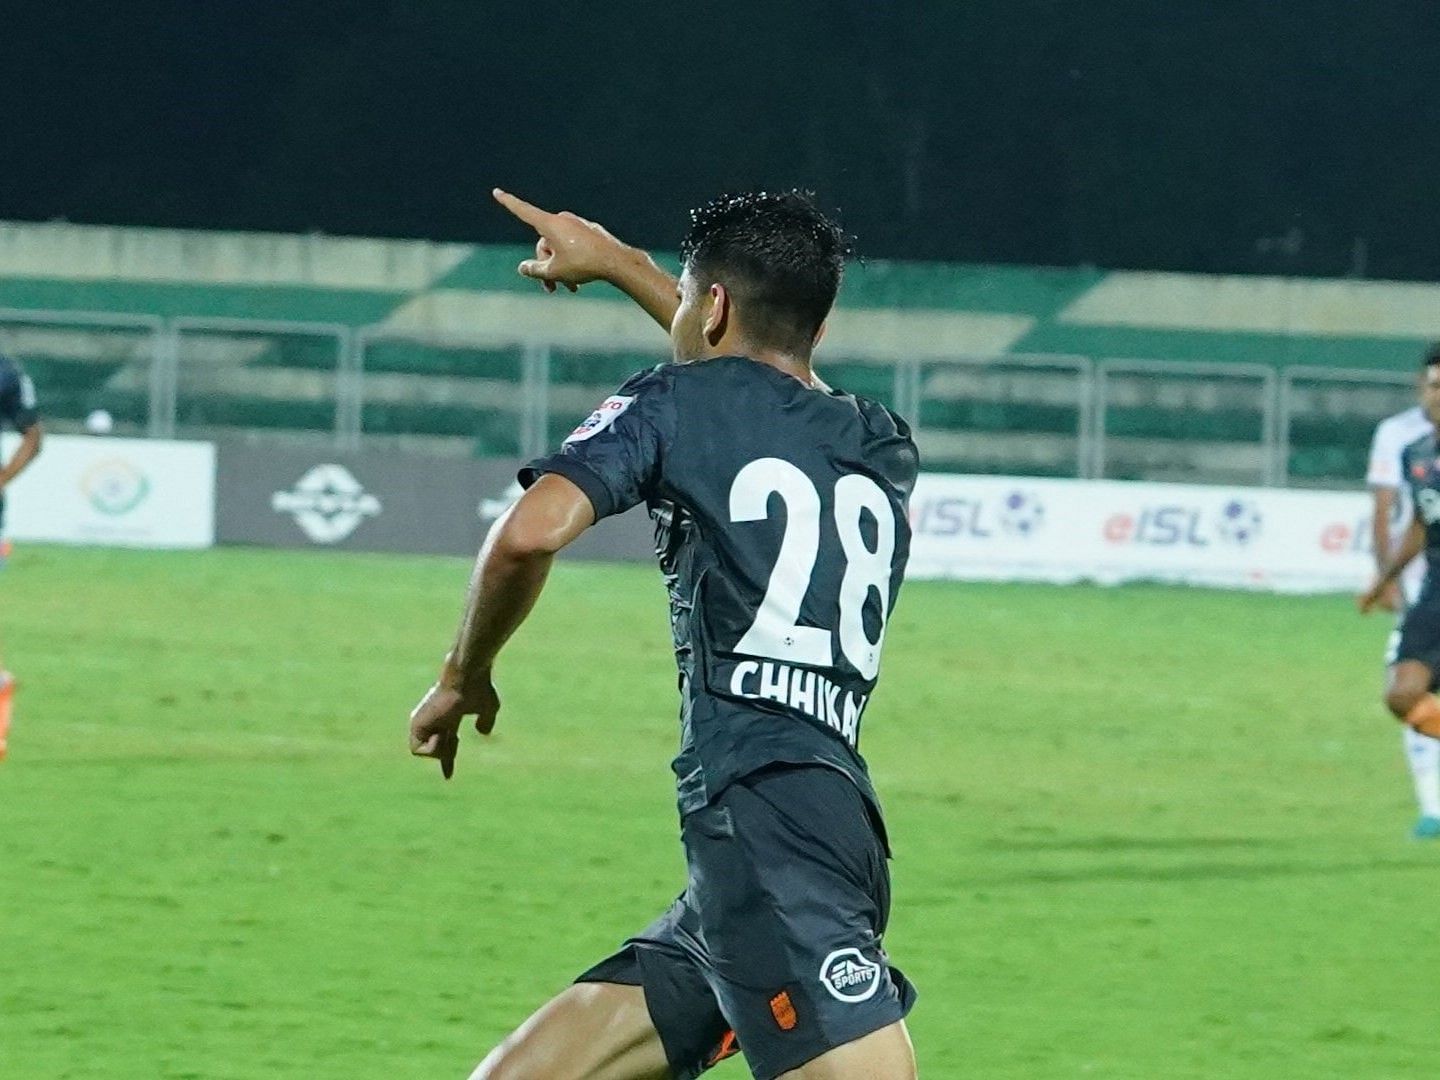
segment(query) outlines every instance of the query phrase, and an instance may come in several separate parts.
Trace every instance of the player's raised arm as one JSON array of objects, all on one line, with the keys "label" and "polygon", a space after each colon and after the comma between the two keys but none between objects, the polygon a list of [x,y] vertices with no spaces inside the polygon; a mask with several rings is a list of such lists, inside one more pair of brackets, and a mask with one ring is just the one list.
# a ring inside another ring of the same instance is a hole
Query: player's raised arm
[{"label": "player's raised arm", "polygon": [[555,555],[596,520],[592,502],[574,483],[558,475],[543,475],[492,528],[477,558],[456,643],[446,658],[439,678],[410,714],[410,751],[417,756],[439,758],[444,778],[453,775],[460,723],[465,716],[474,715],[477,730],[486,735],[492,730],[500,703],[491,678],[492,665],[502,646],[530,613],[543,587]]},{"label": "player's raised arm", "polygon": [[598,280],[608,282],[630,297],[665,330],[669,330],[679,303],[676,279],[657,265],[647,253],[621,242],[602,226],[570,212],[550,213],[498,188],[492,192],[496,202],[537,232],[536,257],[519,263],[519,274],[539,281],[549,293],[562,284],[573,293],[582,285]]}]

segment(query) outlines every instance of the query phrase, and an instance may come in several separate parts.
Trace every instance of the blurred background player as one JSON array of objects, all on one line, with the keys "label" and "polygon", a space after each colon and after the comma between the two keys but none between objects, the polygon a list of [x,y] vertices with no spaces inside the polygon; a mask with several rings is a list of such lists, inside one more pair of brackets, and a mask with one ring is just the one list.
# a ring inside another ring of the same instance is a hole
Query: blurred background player
[{"label": "blurred background player", "polygon": [[[1373,545],[1377,570],[1382,572],[1389,557],[1395,554],[1413,519],[1414,508],[1400,465],[1405,448],[1433,431],[1433,424],[1420,403],[1381,422],[1375,430],[1366,478],[1373,496]],[[1420,815],[1412,835],[1427,839],[1440,838],[1440,740],[1426,736],[1407,726],[1403,732],[1405,754],[1411,773]],[[1379,605],[1398,614],[1397,622],[1386,646],[1386,666],[1394,665],[1401,638],[1400,624],[1405,612],[1417,602],[1426,574],[1426,562],[1424,556],[1414,559],[1380,599]],[[1440,342],[1428,349],[1421,369],[1420,386],[1423,394],[1425,372],[1440,359]]]},{"label": "blurred background player", "polygon": [[[21,441],[15,453],[0,468],[0,545],[7,545],[4,536],[4,504],[6,488],[36,457],[41,448],[42,430],[38,417],[35,390],[32,382],[13,360],[0,354],[0,429],[8,424],[21,434]],[[14,680],[4,665],[3,654],[0,654],[0,759],[4,758],[8,748],[7,741],[13,700]]]},{"label": "blurred background player", "polygon": [[1440,350],[1432,349],[1426,355],[1420,394],[1423,414],[1429,422],[1422,434],[1401,448],[1397,472],[1407,489],[1414,513],[1397,550],[1382,557],[1378,579],[1359,600],[1362,612],[1394,603],[1394,586],[1424,550],[1427,569],[1424,584],[1414,602],[1406,606],[1398,636],[1388,658],[1390,663],[1385,701],[1391,712],[1419,736],[1432,738],[1430,743],[1408,742],[1423,813],[1414,833],[1420,837],[1435,836],[1435,806],[1425,804],[1433,792],[1429,778],[1414,762],[1434,749],[1433,738],[1440,735],[1440,700],[1435,696],[1436,675],[1440,670],[1440,594],[1435,575],[1440,572],[1440,458],[1434,425],[1440,418]]}]

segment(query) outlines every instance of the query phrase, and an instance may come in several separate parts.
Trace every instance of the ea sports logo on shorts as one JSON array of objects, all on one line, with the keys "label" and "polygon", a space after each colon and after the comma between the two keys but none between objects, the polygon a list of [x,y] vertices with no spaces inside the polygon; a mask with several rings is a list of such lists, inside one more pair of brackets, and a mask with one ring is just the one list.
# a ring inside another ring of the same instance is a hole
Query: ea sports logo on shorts
[{"label": "ea sports logo on shorts", "polygon": [[843,1002],[856,1003],[871,999],[880,987],[881,973],[878,965],[868,959],[856,948],[846,948],[832,952],[827,956],[820,969],[820,980],[831,996]]}]

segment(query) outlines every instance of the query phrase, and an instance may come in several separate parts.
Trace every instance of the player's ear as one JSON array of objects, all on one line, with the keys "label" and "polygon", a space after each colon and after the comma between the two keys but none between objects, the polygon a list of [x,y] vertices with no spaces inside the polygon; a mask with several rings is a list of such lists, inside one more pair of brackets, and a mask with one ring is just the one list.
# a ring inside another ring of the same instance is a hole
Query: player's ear
[{"label": "player's ear", "polygon": [[732,300],[728,292],[722,284],[715,283],[710,286],[709,293],[710,305],[703,322],[703,333],[711,345],[717,344],[724,335],[731,316],[731,306]]}]

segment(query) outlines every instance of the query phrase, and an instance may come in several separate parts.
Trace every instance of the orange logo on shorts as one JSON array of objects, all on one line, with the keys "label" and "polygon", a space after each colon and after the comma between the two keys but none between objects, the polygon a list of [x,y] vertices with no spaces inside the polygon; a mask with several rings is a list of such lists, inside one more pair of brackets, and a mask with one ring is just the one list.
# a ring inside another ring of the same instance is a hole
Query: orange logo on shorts
[{"label": "orange logo on shorts", "polygon": [[787,992],[782,991],[770,1000],[770,1005],[774,1018],[781,1029],[787,1031],[794,1029],[798,1021],[797,1015],[792,1002]]}]

